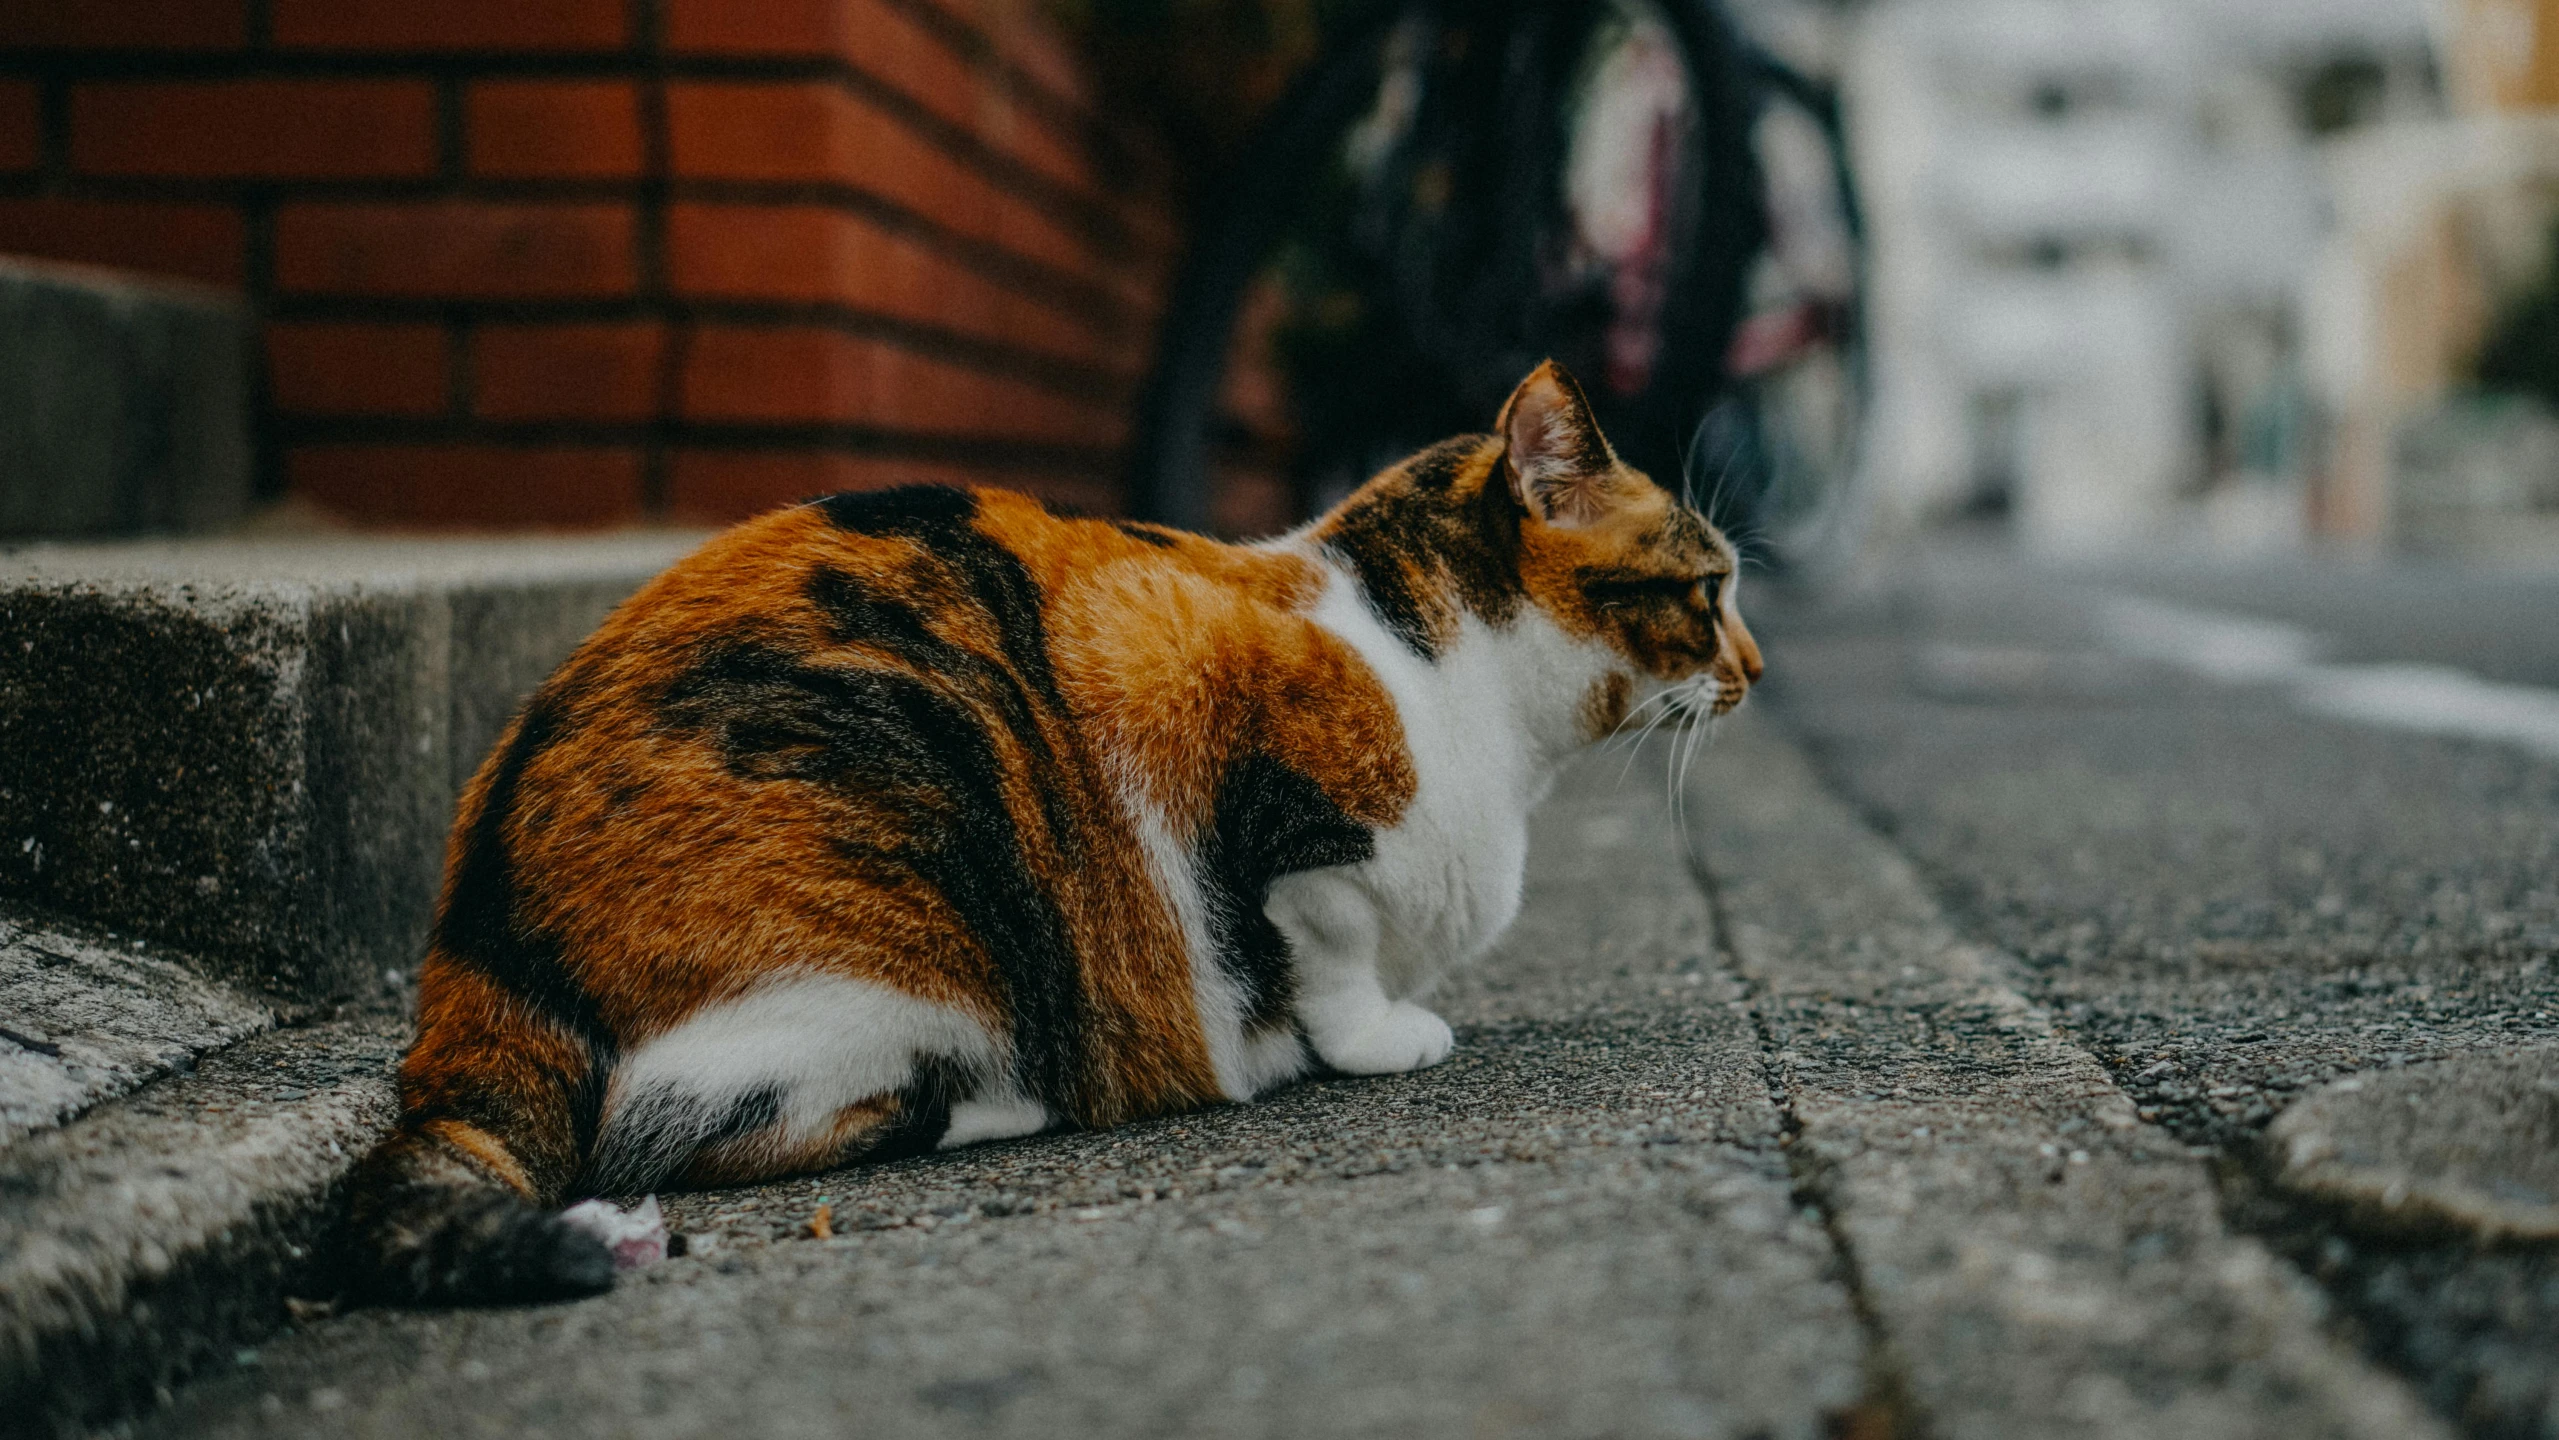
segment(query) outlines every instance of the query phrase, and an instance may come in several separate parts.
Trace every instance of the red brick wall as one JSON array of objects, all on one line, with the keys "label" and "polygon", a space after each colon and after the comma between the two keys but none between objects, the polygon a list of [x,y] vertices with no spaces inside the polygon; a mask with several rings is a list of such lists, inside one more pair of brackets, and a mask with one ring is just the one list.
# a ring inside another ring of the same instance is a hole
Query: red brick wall
[{"label": "red brick wall", "polygon": [[1024,0],[0,0],[0,251],[121,266],[245,288],[265,316],[268,464],[289,489],[358,522],[395,526],[594,525],[654,518],[718,522],[824,489],[917,478],[996,480],[1108,507],[1118,447],[1173,241],[1162,185],[1094,120],[1074,56]]}]

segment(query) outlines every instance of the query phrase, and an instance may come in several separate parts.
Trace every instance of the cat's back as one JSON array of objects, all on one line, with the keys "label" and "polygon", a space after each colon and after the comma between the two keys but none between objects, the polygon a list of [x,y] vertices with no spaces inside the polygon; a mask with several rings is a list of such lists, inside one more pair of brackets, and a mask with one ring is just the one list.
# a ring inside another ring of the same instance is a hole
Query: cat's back
[{"label": "cat's back", "polygon": [[1097,685],[1156,663],[1159,650],[1198,655],[1205,647],[1239,640],[1259,652],[1304,643],[1324,574],[1306,554],[1225,544],[1163,527],[1060,511],[1014,491],[914,486],[834,495],[766,513],[725,531],[659,576],[616,610],[562,670],[553,687],[648,689],[674,666],[722,646],[754,645],[843,664],[905,665],[921,675],[977,671],[971,660],[1003,663],[1032,688],[1045,689],[1063,674]]}]

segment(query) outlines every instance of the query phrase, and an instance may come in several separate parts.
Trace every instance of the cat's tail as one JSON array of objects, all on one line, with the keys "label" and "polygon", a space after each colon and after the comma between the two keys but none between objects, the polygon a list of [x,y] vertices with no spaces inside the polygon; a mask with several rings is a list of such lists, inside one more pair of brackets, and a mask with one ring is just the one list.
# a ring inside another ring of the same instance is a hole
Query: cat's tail
[{"label": "cat's tail", "polygon": [[473,1304],[545,1300],[591,1294],[611,1288],[615,1267],[606,1243],[553,1213],[581,1167],[578,1114],[591,1111],[604,1062],[589,1044],[496,995],[475,993],[475,977],[430,957],[423,981],[419,1039],[400,1070],[401,1117],[393,1131],[357,1166],[350,1185],[350,1214],[357,1289],[369,1298],[407,1304]]}]

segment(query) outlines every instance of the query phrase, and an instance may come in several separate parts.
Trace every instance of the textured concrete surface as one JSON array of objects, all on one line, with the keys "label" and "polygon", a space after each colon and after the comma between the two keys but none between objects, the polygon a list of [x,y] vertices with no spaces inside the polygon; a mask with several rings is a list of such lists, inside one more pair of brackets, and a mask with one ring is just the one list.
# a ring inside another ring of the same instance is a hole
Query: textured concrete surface
[{"label": "textured concrete surface", "polygon": [[272,1009],[203,977],[186,966],[103,936],[74,934],[63,927],[22,923],[0,913],[0,1147],[61,1123],[91,1106],[162,1076],[192,1070],[198,1057],[274,1024]]},{"label": "textured concrete surface", "polygon": [[[2476,1437],[2559,1437],[2559,1258],[2548,1249],[2371,1237],[2271,1185],[2264,1127],[2298,1099],[2336,1081],[2461,1057],[2543,1049],[2559,1036],[2559,765],[2506,746],[2372,729],[2300,713],[2275,689],[2221,683],[2110,651],[2099,611],[2122,579],[2037,575],[1977,554],[1942,555],[1857,605],[1767,618],[1779,710],[1808,740],[1823,776],[1913,861],[1958,928],[2023,963],[2019,988],[2104,1065],[2147,1121],[2214,1157],[2225,1212],[2323,1285],[2347,1336],[2407,1374],[2433,1406]],[[2538,581],[2481,579],[2471,606],[2457,577],[2375,574],[2357,602],[2342,579],[2312,593],[2337,601],[2314,617],[2302,597],[2269,578],[2224,578],[2207,595],[2222,605],[2286,596],[2245,613],[2310,622],[2359,660],[2468,663],[2518,681],[2559,673],[2559,629],[2522,600]]]},{"label": "textured concrete surface", "polygon": [[250,379],[253,322],[240,297],[212,289],[83,268],[0,259],[0,537],[102,535],[210,529],[244,516],[251,500]]},{"label": "textured concrete surface", "polygon": [[1448,1065],[1410,1076],[1308,1083],[1262,1102],[1104,1134],[1056,1136],[749,1189],[669,1197],[694,1250],[582,1306],[443,1314],[362,1313],[313,1324],[241,1358],[138,1428],[149,1435],[684,1435],[1287,1434],[1830,1436],[2419,1436],[2444,1433],[2407,1387],[2326,1326],[2315,1289],[2266,1246],[2226,1225],[2207,1157],[2139,1118],[2109,1073],[2018,988],[2011,964],[1961,938],[1912,869],[1820,785],[1785,741],[1747,721],[1730,729],[1685,794],[1696,854],[1670,815],[1662,745],[1585,761],[1538,820],[1528,911],[1495,953],[1441,997],[1462,1041]]},{"label": "textured concrete surface", "polygon": [[387,1012],[259,1035],[203,1060],[192,1074],[174,1077],[0,1151],[0,1434],[70,1433],[80,1421],[150,1402],[171,1384],[283,1323],[288,1295],[325,1293],[332,1284],[328,1252],[345,1171],[390,1122],[390,1074],[406,1025]]},{"label": "textured concrete surface", "polygon": [[1700,861],[1714,883],[1740,970],[1753,984],[1801,1167],[1855,1265],[1913,1412],[1931,1433],[1968,1436],[2411,1437],[2442,1433],[2409,1394],[2328,1334],[2315,1292],[2257,1242],[2228,1232],[2205,1158],[2141,1118],[2101,1064],[2019,988],[2022,966],[1959,935],[1908,863],[1819,785],[1797,752],[1757,725],[1737,725],[1700,767],[1699,785],[1718,802],[1696,825]]},{"label": "textured concrete surface", "polygon": [[214,541],[0,550],[0,895],[176,946],[225,978],[289,1003],[347,995],[417,959],[456,793],[518,701],[623,596],[694,543],[688,534],[571,541]]},{"label": "textured concrete surface", "polygon": [[2559,1047],[2535,1046],[2502,1053],[2472,1053],[2333,1082],[2292,1105],[2268,1128],[2267,1139],[2278,1186],[2309,1201],[2342,1208],[2351,1227],[2386,1238],[2400,1233],[2484,1244],[2559,1241]]}]

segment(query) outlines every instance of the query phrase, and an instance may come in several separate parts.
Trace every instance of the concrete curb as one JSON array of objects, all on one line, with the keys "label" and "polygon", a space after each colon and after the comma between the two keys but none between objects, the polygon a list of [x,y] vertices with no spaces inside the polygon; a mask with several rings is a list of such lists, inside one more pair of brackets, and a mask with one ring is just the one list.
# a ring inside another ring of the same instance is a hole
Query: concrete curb
[{"label": "concrete curb", "polygon": [[328,1251],[345,1176],[394,1115],[391,1070],[407,1031],[403,1021],[387,1015],[259,1035],[205,1061],[196,1074],[172,1079],[0,1153],[0,1433],[71,1435],[93,1422],[150,1405],[175,1382],[283,1325],[288,1295],[330,1290]]},{"label": "concrete curb", "polygon": [[294,1029],[273,1028],[353,995],[379,998],[420,952],[456,794],[517,705],[614,605],[698,540],[686,533],[568,541],[193,541],[0,549],[0,901],[16,911],[0,931],[0,1290],[0,1433],[57,1434],[148,1406],[181,1376],[218,1364],[284,1322],[287,1295],[334,1289],[329,1253],[345,1175],[393,1116],[391,1069],[408,1028],[392,1006]]},{"label": "concrete curb", "polygon": [[2205,1161],[2139,1116],[2101,1064],[2020,989],[2014,960],[1964,939],[1903,854],[1819,783],[1799,748],[1760,719],[1743,719],[1722,736],[1697,781],[1696,853],[1716,892],[1722,931],[1753,998],[1793,1137],[1789,1152],[1804,1190],[1823,1207],[1902,1396],[1905,1420],[1930,1433],[1972,1436],[2313,1436],[2345,1440],[2440,1440],[2450,1434],[2406,1384],[2338,1341],[2309,1282],[2223,1220]]},{"label": "concrete curb", "polygon": [[455,795],[517,703],[622,598],[696,542],[688,533],[570,541],[204,541],[112,546],[41,546],[0,554],[0,896],[180,948],[226,979],[291,1005],[344,997],[417,960]]},{"label": "concrete curb", "polygon": [[60,926],[22,924],[0,913],[0,1099],[0,1147],[61,1125],[91,1107],[169,1074],[191,1072],[198,1058],[277,1024],[274,1010],[202,976],[172,959],[141,952],[124,941],[75,934]]}]

